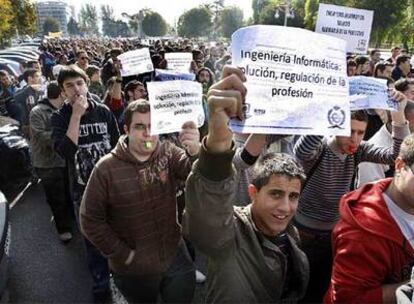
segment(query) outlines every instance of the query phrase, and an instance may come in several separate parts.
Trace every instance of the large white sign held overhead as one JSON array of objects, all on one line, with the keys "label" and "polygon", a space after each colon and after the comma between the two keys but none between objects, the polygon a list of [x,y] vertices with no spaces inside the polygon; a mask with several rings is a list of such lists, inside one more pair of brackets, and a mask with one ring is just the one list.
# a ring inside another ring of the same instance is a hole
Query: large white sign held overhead
[{"label": "large white sign held overhead", "polygon": [[231,128],[235,131],[245,133],[287,134],[341,135],[350,136],[350,109],[346,61],[346,44],[343,40],[302,29],[276,26],[259,25],[240,29],[232,35],[232,59],[234,65],[240,67],[246,76],[247,97],[244,109],[245,121],[231,120]]},{"label": "large white sign held overhead", "polygon": [[350,52],[360,54],[366,54],[368,49],[373,18],[373,11],[333,5],[320,3],[319,6],[318,17],[315,32],[332,36],[343,39],[347,41],[347,52]]}]

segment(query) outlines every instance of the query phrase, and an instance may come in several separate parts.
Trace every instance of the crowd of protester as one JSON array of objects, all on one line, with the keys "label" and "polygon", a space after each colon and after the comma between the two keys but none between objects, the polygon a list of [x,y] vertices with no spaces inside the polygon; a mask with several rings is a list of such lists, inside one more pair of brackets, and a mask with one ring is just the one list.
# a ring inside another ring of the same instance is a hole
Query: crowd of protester
[{"label": "crowd of protester", "polygon": [[[93,280],[93,295],[96,302],[105,302],[111,297],[110,282],[111,272],[117,287],[130,303],[155,303],[160,297],[164,302],[191,303],[196,282],[203,283],[206,277],[194,267],[195,248],[207,256],[206,302],[216,302],[387,303],[396,301],[396,289],[408,282],[414,262],[414,134],[414,87],[409,54],[397,46],[393,48],[389,59],[381,60],[381,51],[374,49],[366,56],[348,54],[347,71],[349,77],[358,75],[386,79],[391,96],[398,104],[396,112],[375,109],[351,111],[351,136],[307,136],[244,134],[233,134],[227,126],[230,118],[243,118],[242,104],[246,94],[243,72],[231,66],[231,57],[226,44],[221,42],[203,42],[189,39],[144,41],[137,39],[52,39],[41,43],[39,61],[28,62],[21,79],[14,79],[4,70],[0,70],[0,114],[3,123],[17,124],[30,146],[33,175],[40,179],[53,215],[58,237],[64,243],[71,242],[75,228],[83,233],[89,270]],[[168,69],[165,53],[176,52],[192,53],[191,72],[202,85],[206,122],[201,128],[190,122],[184,124],[180,133],[157,136],[150,133],[150,108],[146,86],[148,82],[158,81],[155,72],[126,77],[121,76],[120,53],[148,46],[154,69]]]}]

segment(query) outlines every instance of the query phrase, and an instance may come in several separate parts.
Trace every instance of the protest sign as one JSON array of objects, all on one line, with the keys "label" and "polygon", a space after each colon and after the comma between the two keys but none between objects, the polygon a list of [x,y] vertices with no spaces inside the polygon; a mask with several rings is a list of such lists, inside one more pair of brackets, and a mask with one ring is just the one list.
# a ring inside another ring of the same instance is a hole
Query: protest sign
[{"label": "protest sign", "polygon": [[167,68],[168,70],[172,70],[184,72],[188,72],[190,71],[191,63],[193,59],[193,57],[192,53],[165,53],[165,58],[167,62]]},{"label": "protest sign", "polygon": [[204,124],[204,112],[202,102],[202,87],[200,83],[192,81],[180,80],[175,81],[159,82],[151,82],[147,83],[148,93],[151,110],[151,135],[158,134],[163,134],[181,131],[181,127],[185,122],[194,121],[198,128]]},{"label": "protest sign", "polygon": [[350,52],[360,54],[366,54],[368,49],[369,42],[373,17],[373,11],[346,7],[320,3],[319,5],[318,18],[315,30],[315,32],[332,36],[343,39],[347,41],[347,52]]},{"label": "protest sign", "polygon": [[247,90],[246,103],[244,108],[245,120],[241,122],[237,120],[231,120],[231,128],[235,131],[245,133],[285,134],[345,135],[350,135],[350,116],[349,93],[346,63],[345,41],[332,37],[297,28],[261,25],[241,28],[232,35],[232,54],[233,64],[241,68],[247,79],[246,84]]},{"label": "protest sign", "polygon": [[156,78],[161,81],[181,80],[185,80],[194,81],[195,78],[195,74],[191,73],[189,73],[174,71],[159,69],[155,69],[156,74]]},{"label": "protest sign", "polygon": [[154,71],[152,62],[150,57],[149,48],[143,48],[141,49],[126,52],[118,56],[118,58],[121,62],[122,65],[121,74],[123,77],[136,75]]},{"label": "protest sign", "polygon": [[397,110],[397,106],[396,102],[392,99],[390,97],[387,85],[387,80],[377,78],[361,76],[349,77],[349,85],[351,106],[351,110],[370,109],[380,109],[396,111]]}]

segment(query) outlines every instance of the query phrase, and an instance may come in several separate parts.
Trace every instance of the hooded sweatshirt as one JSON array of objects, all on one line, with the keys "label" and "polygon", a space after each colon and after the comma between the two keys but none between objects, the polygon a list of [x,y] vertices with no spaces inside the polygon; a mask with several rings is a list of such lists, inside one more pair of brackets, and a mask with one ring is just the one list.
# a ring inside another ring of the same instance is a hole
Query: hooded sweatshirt
[{"label": "hooded sweatshirt", "polygon": [[[179,182],[186,179],[191,169],[192,161],[185,151],[168,142],[158,143],[156,149],[147,161],[143,162],[139,161],[129,152],[127,136],[122,136],[113,150],[99,161],[93,171],[85,191],[81,205],[80,213],[81,217],[81,227],[84,234],[109,260],[110,267],[116,274],[137,275],[160,273],[166,271],[171,264],[177,252],[181,235],[180,228],[176,220],[176,189]],[[124,264],[133,249],[136,256],[129,265]]]},{"label": "hooded sweatshirt", "polygon": [[44,99],[31,110],[29,118],[32,137],[31,139],[32,161],[34,167],[39,168],[48,168],[65,167],[65,160],[54,150],[52,136],[51,116],[57,109],[50,103],[48,99]]},{"label": "hooded sweatshirt", "polygon": [[398,225],[392,217],[384,200],[383,195],[393,179],[385,179],[373,184],[367,184],[357,190],[344,195],[340,202],[340,212],[341,218],[333,232],[333,248],[334,262],[330,287],[324,299],[324,303],[382,303],[382,285],[401,283],[410,278],[411,268],[414,264],[414,250],[403,235]]}]

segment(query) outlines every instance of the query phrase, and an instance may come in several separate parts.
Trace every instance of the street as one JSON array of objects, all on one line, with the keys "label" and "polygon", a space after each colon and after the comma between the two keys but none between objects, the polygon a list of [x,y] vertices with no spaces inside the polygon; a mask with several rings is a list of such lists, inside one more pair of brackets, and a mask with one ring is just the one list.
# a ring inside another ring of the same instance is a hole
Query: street
[{"label": "street", "polygon": [[[51,212],[46,202],[40,183],[30,187],[13,207],[10,212],[11,229],[9,286],[10,298],[10,303],[87,303],[92,301],[91,287],[92,283],[88,270],[81,237],[77,229],[72,241],[65,245],[59,241],[54,225],[51,221]],[[203,302],[204,285],[198,285],[193,303]],[[113,303],[126,303],[113,284],[112,283]]]}]

